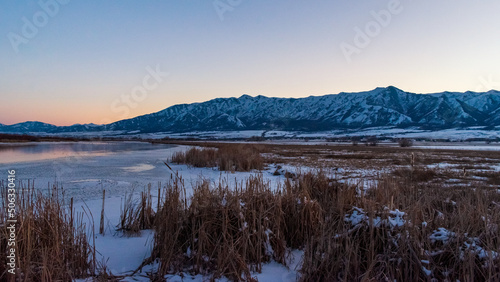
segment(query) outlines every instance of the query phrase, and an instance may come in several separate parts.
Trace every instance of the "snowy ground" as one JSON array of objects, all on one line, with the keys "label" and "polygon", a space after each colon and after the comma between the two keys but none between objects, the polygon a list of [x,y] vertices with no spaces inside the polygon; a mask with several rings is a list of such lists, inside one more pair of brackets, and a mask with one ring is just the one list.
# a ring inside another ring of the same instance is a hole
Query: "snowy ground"
[{"label": "snowy ground", "polygon": [[[120,211],[120,207],[123,197],[117,195],[107,197],[105,203],[105,235],[98,234],[99,218],[102,203],[101,199],[82,201],[79,204],[91,211],[94,216],[95,236],[95,245],[98,252],[97,256],[99,261],[105,263],[108,270],[115,275],[125,275],[129,274],[140,266],[143,260],[149,256],[151,251],[152,245],[153,231],[149,230],[145,230],[141,231],[141,235],[136,237],[127,237],[114,230],[119,221]],[[293,250],[289,259],[288,268],[276,262],[271,262],[262,266],[262,273],[252,273],[252,276],[257,277],[259,281],[296,281],[303,251]],[[205,281],[210,278],[200,275],[193,276],[188,273],[167,276],[168,281]],[[132,276],[126,277],[123,281],[148,281],[147,272],[153,271],[158,265],[154,264],[143,267],[142,271]],[[227,278],[223,278],[216,281],[229,281]],[[93,280],[88,279],[89,282]]]},{"label": "snowy ground", "polygon": [[[160,183],[164,184],[172,177],[172,173],[163,162],[168,160],[174,152],[187,150],[186,146],[161,146],[156,149],[122,151],[107,153],[69,152],[66,157],[64,154],[42,159],[36,156],[31,156],[31,161],[25,160],[9,163],[5,157],[0,164],[0,171],[15,169],[19,180],[25,183],[29,180],[35,180],[36,186],[44,191],[50,184],[57,183],[59,187],[64,187],[66,199],[74,197],[76,211],[90,211],[93,216],[94,230],[89,229],[88,234],[95,233],[95,244],[97,251],[98,261],[106,264],[108,270],[115,275],[126,275],[138,268],[144,259],[149,256],[151,250],[153,231],[148,230],[142,231],[139,237],[126,237],[115,231],[119,221],[120,209],[126,193],[135,193],[136,197],[151,182],[154,192]],[[192,168],[185,165],[170,164],[171,168],[183,177],[188,196],[192,190],[192,186],[204,179],[217,184],[221,178],[228,183],[231,188],[235,182],[240,183],[250,176],[260,172],[221,172],[214,168]],[[274,262],[264,265],[262,273],[252,274],[261,281],[296,281],[297,271],[295,267],[300,264],[301,251],[293,251],[290,260],[290,268]],[[275,168],[271,167],[261,173],[263,178],[270,183],[271,187],[276,187],[284,179],[284,175],[273,175]],[[106,189],[105,210],[105,234],[99,236],[98,232],[102,200],[102,189]],[[144,267],[142,272],[131,277],[127,277],[124,281],[149,281],[144,272],[154,270],[155,265]],[[204,281],[209,277],[184,275],[184,280],[178,275],[168,276],[169,281]],[[92,219],[86,217],[87,227],[91,226]]]},{"label": "snowy ground", "polygon": [[450,150],[463,150],[484,151],[500,151],[500,145],[481,145],[478,144],[474,145],[431,145],[433,146],[426,145],[418,146],[420,145],[414,146],[415,148],[428,149]]},{"label": "snowy ground", "polygon": [[[153,231],[143,231],[139,237],[125,237],[115,231],[115,226],[119,223],[120,206],[124,198],[119,189],[115,189],[112,195],[107,197],[105,203],[106,230],[104,236],[96,235],[96,247],[99,252],[99,260],[104,262],[111,273],[118,275],[125,275],[136,269],[144,259],[149,256],[151,250]],[[185,165],[170,164],[173,170],[177,172],[184,179],[188,197],[192,191],[192,186],[206,178],[216,184],[221,178],[229,183],[230,188],[232,183],[243,181],[257,172],[244,172],[228,173],[209,168],[191,168]],[[298,266],[302,255],[302,251],[293,251],[288,268],[276,262],[272,262],[264,265],[261,273],[254,273],[251,275],[257,277],[259,281],[296,281]],[[193,276],[187,273],[167,276],[168,281],[205,281],[210,278],[199,275]],[[143,268],[141,272],[125,279],[124,281],[149,281],[145,273],[153,271],[157,265],[151,265]],[[102,203],[102,199],[94,199],[83,201],[95,215],[99,215]],[[274,188],[283,180],[284,176],[273,176],[270,171],[265,171],[262,175]],[[153,168],[147,171],[160,170],[162,174],[170,176],[170,171],[166,170],[162,160],[158,160],[152,163]],[[145,183],[150,180],[149,176],[143,174],[133,183],[137,188],[139,180]],[[180,146],[160,152],[166,155],[179,150],[185,150],[184,146]],[[94,226],[99,226],[99,219],[94,217]],[[223,278],[216,281],[229,281]],[[161,176],[156,176],[160,179],[166,179]],[[124,186],[122,191],[128,191]],[[153,202],[157,201],[153,197]]]},{"label": "snowy ground", "polygon": [[413,138],[434,140],[439,139],[454,141],[461,141],[478,138],[487,139],[491,139],[500,138],[500,127],[496,127],[495,130],[485,130],[484,127],[476,127],[462,128],[438,130],[434,131],[417,128],[374,127],[368,128],[348,130],[335,130],[315,132],[286,131],[274,130],[253,130],[231,131],[200,131],[180,133],[167,132],[149,133],[137,133],[137,131],[113,131],[91,132],[81,132],[59,133],[55,134],[49,133],[27,133],[32,135],[53,136],[80,137],[131,137],[146,139],[159,139],[167,137],[175,139],[182,138],[211,139],[245,139],[255,137],[278,138],[294,139],[315,138],[336,138],[358,136],[373,136],[393,138]]}]

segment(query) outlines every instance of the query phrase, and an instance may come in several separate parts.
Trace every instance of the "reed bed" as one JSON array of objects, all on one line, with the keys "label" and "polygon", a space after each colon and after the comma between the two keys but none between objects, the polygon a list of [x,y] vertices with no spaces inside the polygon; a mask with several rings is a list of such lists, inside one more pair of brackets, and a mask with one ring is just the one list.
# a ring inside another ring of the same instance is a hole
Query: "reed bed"
[{"label": "reed bed", "polygon": [[187,269],[195,273],[209,274],[215,277],[225,276],[235,280],[241,279],[252,280],[250,270],[260,271],[263,263],[268,262],[273,259],[284,263],[286,246],[284,235],[281,231],[280,225],[283,221],[283,215],[279,213],[280,208],[275,199],[276,196],[260,178],[251,178],[246,181],[246,189],[230,189],[224,182],[220,182],[215,189],[211,189],[208,182],[199,183],[188,203],[184,197],[183,188],[178,181],[170,184],[166,189],[164,202],[156,217],[154,246],[152,258],[160,260],[159,274],[162,275]]},{"label": "reed bed", "polygon": [[447,187],[440,185],[417,184],[405,175],[404,179],[387,176],[372,188],[351,199],[354,205],[339,217],[334,216],[326,218],[320,236],[311,238],[307,243],[301,273],[301,281],[428,281],[432,279],[439,281],[498,281],[500,277],[500,246],[499,241],[500,207],[498,203],[500,196],[496,189],[476,187]]},{"label": "reed bed", "polygon": [[[258,174],[236,184],[221,180],[217,183],[202,181],[195,186],[192,195],[188,197],[181,177],[177,174],[160,192],[155,213],[153,206],[151,185],[147,187],[136,202],[129,195],[124,202],[119,227],[126,235],[135,235],[143,229],[155,229],[152,254],[142,265],[158,262],[158,268],[149,278],[161,281],[165,275],[182,272],[204,275],[213,279],[224,276],[234,281],[256,281],[251,272],[261,272],[263,264],[272,261],[287,265],[291,249],[301,249],[304,253],[299,271],[299,281],[443,281],[500,281],[500,194],[497,189],[473,184],[469,186],[447,186],[417,181],[411,171],[385,175],[369,186],[340,183],[323,171],[319,170],[290,177],[277,187],[273,187]],[[96,264],[95,250],[89,242],[82,213],[75,213],[63,196],[62,190],[54,187],[44,195],[32,186],[19,189],[18,206],[18,281],[68,281],[76,278],[91,277],[101,281],[123,278],[108,274],[105,266]],[[1,253],[6,253],[7,229],[1,228]],[[1,186],[2,198],[5,204],[5,187]],[[2,208],[1,219],[4,226],[6,216]],[[4,271],[1,278],[5,280],[7,276]],[[5,265],[5,255],[0,260]]]},{"label": "reed bed", "polygon": [[16,196],[16,219],[17,219],[15,236],[16,262],[15,277],[7,272],[6,266],[7,248],[7,240],[9,235],[6,228],[7,220],[6,206],[7,200],[7,187],[5,183],[0,182],[0,191],[2,202],[2,209],[0,213],[0,266],[0,281],[68,281],[78,278],[83,278],[96,275],[98,266],[95,260],[95,250],[89,241],[84,220],[84,213],[75,213],[71,202],[65,203],[62,188],[52,187],[45,195],[39,190],[35,189],[33,182],[26,185],[19,184]]},{"label": "reed bed", "polygon": [[[188,197],[182,177],[176,174],[162,189],[158,188],[158,202],[153,206],[151,185],[146,188],[135,202],[131,194],[125,197],[117,229],[128,235],[134,235],[145,229],[155,230],[151,255],[141,266],[157,262],[158,266],[149,278],[160,282],[168,274],[186,272],[208,276],[212,279],[224,276],[234,281],[256,281],[251,272],[260,272],[264,263],[275,261],[287,266],[290,250],[301,249],[304,254],[299,268],[299,281],[500,281],[500,194],[498,189],[484,183],[471,181],[466,185],[442,185],[443,175],[426,166],[412,154],[409,167],[400,167],[370,182],[342,183],[323,170],[291,175],[275,188],[259,174],[233,185],[223,179],[216,183],[202,181],[194,185],[192,194]],[[92,276],[102,280],[118,278],[107,274],[105,266],[96,266],[95,251],[86,236],[83,214],[76,214],[64,199],[60,190],[54,187],[45,196],[30,187],[25,187],[19,195],[18,201],[19,281],[67,281],[75,278]],[[174,155],[171,161],[199,167],[217,167],[221,170],[244,171],[263,168],[262,149],[253,145],[220,144],[215,148],[193,149]],[[5,228],[1,228],[0,252],[5,253],[7,234]],[[3,206],[6,199],[4,184],[0,184]],[[5,208],[0,211],[1,225],[5,224]],[[487,172],[490,179],[498,179],[498,174]],[[0,264],[5,265],[5,256],[0,256]],[[6,276],[0,270],[0,280]],[[464,168],[463,177],[468,177]]]},{"label": "reed bed", "polygon": [[370,187],[340,183],[320,170],[290,178],[277,188],[273,188],[259,175],[233,186],[221,180],[217,183],[200,182],[194,189],[193,195],[187,198],[182,181],[175,180],[165,186],[161,203],[154,222],[155,237],[152,256],[143,263],[160,262],[155,278],[160,278],[167,274],[182,272],[207,275],[216,278],[224,276],[234,281],[254,281],[251,271],[261,271],[263,263],[273,260],[286,265],[290,249],[302,249],[304,253],[299,281],[427,281],[433,279],[455,281],[495,281],[500,279],[500,240],[498,227],[500,223],[500,195],[497,190],[486,187],[451,187],[417,182],[406,176],[387,175]]},{"label": "reed bed", "polygon": [[216,148],[201,148],[201,149],[194,147],[185,152],[178,152],[173,155],[170,161],[175,163],[186,164],[196,167],[216,167],[220,170],[225,171],[240,171],[261,170],[264,168],[264,160],[261,155],[261,146],[250,144],[221,144]]}]

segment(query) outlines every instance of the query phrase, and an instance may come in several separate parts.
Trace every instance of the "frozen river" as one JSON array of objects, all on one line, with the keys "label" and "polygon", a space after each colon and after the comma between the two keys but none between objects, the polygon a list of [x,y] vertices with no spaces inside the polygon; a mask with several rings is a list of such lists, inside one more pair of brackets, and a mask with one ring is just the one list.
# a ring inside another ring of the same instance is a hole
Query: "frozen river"
[{"label": "frozen river", "polygon": [[0,176],[0,178],[7,178],[7,170],[14,169],[18,180],[25,182],[29,180],[34,180],[37,188],[45,189],[50,185],[56,183],[64,188],[68,196],[73,196],[85,198],[91,198],[98,197],[104,188],[112,194],[116,192],[122,193],[134,189],[141,189],[149,183],[156,185],[159,181],[164,182],[170,178],[170,172],[163,162],[168,160],[172,153],[180,147],[162,144],[152,144],[140,142],[65,142],[59,143],[49,142],[43,143],[7,144],[0,144],[0,171],[4,171],[5,177]]}]

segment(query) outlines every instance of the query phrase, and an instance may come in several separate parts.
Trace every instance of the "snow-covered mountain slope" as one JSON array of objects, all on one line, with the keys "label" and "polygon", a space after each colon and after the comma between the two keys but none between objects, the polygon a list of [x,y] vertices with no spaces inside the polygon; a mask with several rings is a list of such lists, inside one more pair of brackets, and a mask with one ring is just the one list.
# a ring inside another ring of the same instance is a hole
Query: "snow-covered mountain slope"
[{"label": "snow-covered mountain slope", "polygon": [[12,125],[1,125],[0,123],[0,131],[5,132],[17,132],[21,133],[28,132],[52,132],[57,131],[58,127],[54,125],[49,124],[35,121],[29,121],[25,122]]},{"label": "snow-covered mountain slope", "polygon": [[145,131],[173,131],[177,132],[207,130],[240,130],[273,129],[310,131],[329,130],[339,128],[354,128],[380,126],[417,126],[443,128],[466,126],[485,126],[498,125],[499,118],[496,114],[500,106],[500,93],[495,91],[484,93],[442,93],[429,95],[408,93],[394,87],[387,87],[359,93],[341,93],[337,95],[330,95],[297,99],[289,98],[270,98],[262,96],[252,97],[244,95],[239,98],[216,99],[202,103],[173,106],[159,112],[127,120],[120,121],[110,125],[112,130],[130,130],[134,128]]},{"label": "snow-covered mountain slope", "polygon": [[[71,132],[112,130],[150,132],[171,132],[245,130],[321,131],[328,130],[361,128],[382,126],[417,127],[436,129],[477,126],[500,126],[500,92],[492,91],[481,93],[470,92],[460,93],[449,92],[430,94],[418,94],[406,92],[391,86],[386,88],[377,88],[371,91],[320,96],[312,96],[305,98],[272,98],[261,96],[253,97],[246,95],[236,98],[220,98],[201,103],[175,105],[158,112],[101,126],[91,125],[76,125],[68,127],[53,127],[41,126],[40,131],[49,132]],[[22,124],[3,126],[0,130],[13,132],[26,127]],[[36,128],[30,127],[25,129],[36,133]]]}]

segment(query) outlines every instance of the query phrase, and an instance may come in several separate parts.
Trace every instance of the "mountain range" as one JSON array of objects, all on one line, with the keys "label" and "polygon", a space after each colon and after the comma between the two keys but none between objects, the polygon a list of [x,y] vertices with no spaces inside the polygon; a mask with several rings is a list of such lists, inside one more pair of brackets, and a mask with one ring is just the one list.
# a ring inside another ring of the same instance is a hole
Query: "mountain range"
[{"label": "mountain range", "polygon": [[478,126],[493,128],[500,125],[500,92],[493,90],[481,93],[468,91],[464,93],[448,92],[429,94],[417,94],[404,91],[392,86],[364,92],[335,94],[302,98],[273,98],[262,96],[253,97],[246,95],[236,98],[219,98],[200,103],[174,105],[158,112],[120,121],[105,125],[90,124],[66,126],[57,126],[40,122],[27,122],[10,125],[0,124],[0,132],[17,133],[58,133],[81,132],[118,131],[141,133],[209,131],[256,130],[319,131],[342,129],[354,129],[379,126],[412,127],[435,130]]}]

